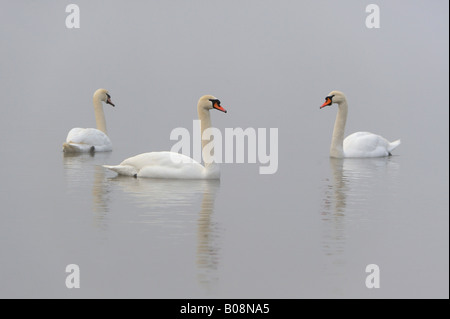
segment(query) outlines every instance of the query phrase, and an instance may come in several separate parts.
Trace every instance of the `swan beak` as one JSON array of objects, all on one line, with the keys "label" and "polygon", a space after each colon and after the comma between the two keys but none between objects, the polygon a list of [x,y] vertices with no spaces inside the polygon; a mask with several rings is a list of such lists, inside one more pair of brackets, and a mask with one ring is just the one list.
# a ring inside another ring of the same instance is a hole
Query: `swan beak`
[{"label": "swan beak", "polygon": [[214,102],[213,107],[214,108],[225,113],[227,113],[227,111],[221,106],[216,102]]},{"label": "swan beak", "polygon": [[332,102],[331,98],[327,97],[325,103],[322,104],[320,108],[321,109],[327,106],[332,104]]},{"label": "swan beak", "polygon": [[107,99],[107,102],[105,103],[112,105],[114,108],[115,106],[115,104],[113,104],[109,96]]}]

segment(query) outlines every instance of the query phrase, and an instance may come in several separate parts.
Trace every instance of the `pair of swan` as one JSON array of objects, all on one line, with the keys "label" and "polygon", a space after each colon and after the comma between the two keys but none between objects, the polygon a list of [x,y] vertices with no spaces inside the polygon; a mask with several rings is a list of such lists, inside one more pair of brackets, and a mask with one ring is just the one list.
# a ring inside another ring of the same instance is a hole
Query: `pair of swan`
[{"label": "pair of swan", "polygon": [[[218,164],[213,161],[213,147],[209,153],[202,152],[205,162],[204,166],[193,159],[185,155],[173,152],[152,152],[140,154],[133,157],[128,158],[118,165],[114,166],[104,165],[104,167],[114,171],[121,175],[138,177],[161,178],[194,179],[220,179],[220,172]],[[112,151],[112,146],[111,142],[106,134],[106,127],[102,105],[102,101],[114,106],[106,89],[100,89],[95,92],[93,100],[97,125],[97,129],[89,128],[87,129],[75,128],[70,131],[63,146],[64,152],[91,152]],[[203,132],[211,127],[210,110],[215,109],[227,113],[227,112],[221,105],[220,100],[211,95],[205,95],[200,98],[197,105],[198,116],[201,122],[201,132],[203,137]],[[212,141],[206,138],[202,140],[202,151]]]},{"label": "pair of swan", "polygon": [[[104,165],[104,167],[116,172],[120,175],[139,177],[161,178],[198,179],[220,179],[220,169],[212,158],[213,154],[203,154],[205,162],[204,166],[189,157],[182,154],[171,152],[149,152],[125,159],[121,164],[113,166]],[[348,105],[345,95],[339,91],[332,91],[325,99],[321,109],[334,103],[338,103],[338,111],[334,128],[330,152],[330,157],[342,158],[347,157],[378,157],[389,156],[394,149],[400,144],[400,140],[390,142],[378,135],[367,132],[357,132],[350,135],[344,140],[344,133],[348,110]],[[106,127],[102,104],[102,102],[113,105],[107,90],[100,89],[95,92],[93,100],[97,125],[97,129],[90,128],[86,129],[75,128],[70,131],[63,146],[64,152],[91,152],[112,151],[111,141],[106,134]],[[212,95],[205,95],[200,98],[197,105],[198,116],[201,122],[201,137],[206,129],[211,128],[210,110],[215,109],[226,113],[227,111],[220,105],[220,101]],[[209,144],[210,140],[202,139],[202,151]],[[207,162],[205,156],[209,157]]]}]

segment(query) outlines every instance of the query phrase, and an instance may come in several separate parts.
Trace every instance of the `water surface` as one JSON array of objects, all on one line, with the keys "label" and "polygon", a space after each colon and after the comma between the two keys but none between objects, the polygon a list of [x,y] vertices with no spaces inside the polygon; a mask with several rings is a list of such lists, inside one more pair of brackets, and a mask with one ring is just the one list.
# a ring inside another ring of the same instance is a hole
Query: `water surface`
[{"label": "water surface", "polygon": [[[132,7],[121,1],[96,2],[80,0],[81,29],[66,29],[65,5],[46,2],[8,2],[0,12],[0,97],[0,297],[5,298],[315,298],[449,298],[449,211],[448,3],[413,1],[380,2],[381,29],[366,29],[365,22],[367,14],[361,1],[335,2],[271,1],[218,2],[191,1],[184,3],[148,2]],[[278,171],[272,175],[259,175],[259,164],[223,164],[221,181],[173,181],[118,177],[102,167],[143,152],[169,150],[175,142],[169,139],[172,130],[182,126],[191,132],[198,98],[206,93],[217,96],[229,113],[212,112],[212,124],[224,133],[225,128],[279,128]],[[358,131],[371,131],[391,140],[402,139],[402,143],[389,158],[333,160],[327,156],[337,107],[319,108],[328,92],[336,89],[346,92],[350,108],[345,135]],[[68,156],[60,150],[71,127],[95,127],[91,95],[100,87],[108,88],[116,107],[105,106],[106,124],[115,150],[104,154]],[[79,265],[81,289],[68,289],[65,284],[67,264]],[[369,263],[380,266],[380,289],[368,289],[365,283]]]}]

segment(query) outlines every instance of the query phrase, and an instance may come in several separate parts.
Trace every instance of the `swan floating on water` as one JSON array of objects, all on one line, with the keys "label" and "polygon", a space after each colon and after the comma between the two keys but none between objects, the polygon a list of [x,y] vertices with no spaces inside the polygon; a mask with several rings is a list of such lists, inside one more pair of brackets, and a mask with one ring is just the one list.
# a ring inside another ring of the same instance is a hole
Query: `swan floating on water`
[{"label": "swan floating on water", "polygon": [[[208,144],[213,141],[205,137],[201,139],[203,159],[205,163],[204,166],[193,159],[182,154],[167,151],[143,153],[126,159],[117,166],[104,165],[104,167],[109,169],[121,175],[137,177],[174,179],[220,179],[220,173],[219,165],[214,161],[213,154],[214,149]],[[210,110],[215,109],[225,113],[227,112],[220,104],[220,100],[211,95],[205,95],[200,98],[197,105],[198,116],[201,122],[201,137],[207,129],[211,127]],[[205,145],[212,150],[209,152],[205,152]]]},{"label": "swan floating on water", "polygon": [[339,91],[331,91],[320,108],[323,108],[334,103],[338,103],[338,110],[335,123],[330,150],[330,157],[340,158],[349,157],[377,157],[390,156],[392,151],[401,143],[400,139],[390,142],[383,137],[382,136],[367,132],[357,132],[350,135],[344,140],[344,134],[348,110],[348,105],[345,95]]},{"label": "swan floating on water", "polygon": [[107,135],[105,118],[103,108],[102,102],[115,106],[111,101],[111,97],[106,89],[99,89],[94,93],[93,100],[97,129],[93,128],[74,128],[70,130],[67,136],[66,141],[63,145],[63,151],[68,153],[99,152],[106,152],[112,150],[112,143]]}]

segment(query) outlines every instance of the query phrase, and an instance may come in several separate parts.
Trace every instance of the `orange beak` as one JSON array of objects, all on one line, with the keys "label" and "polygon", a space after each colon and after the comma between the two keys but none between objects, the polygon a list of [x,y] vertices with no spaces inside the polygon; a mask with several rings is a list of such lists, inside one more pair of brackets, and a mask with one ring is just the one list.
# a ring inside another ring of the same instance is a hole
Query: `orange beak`
[{"label": "orange beak", "polygon": [[320,109],[324,108],[324,107],[332,104],[332,100],[331,99],[327,97],[325,102],[321,105]]},{"label": "orange beak", "polygon": [[213,106],[214,108],[221,111],[225,113],[227,113],[227,111],[216,102],[213,104]]}]

